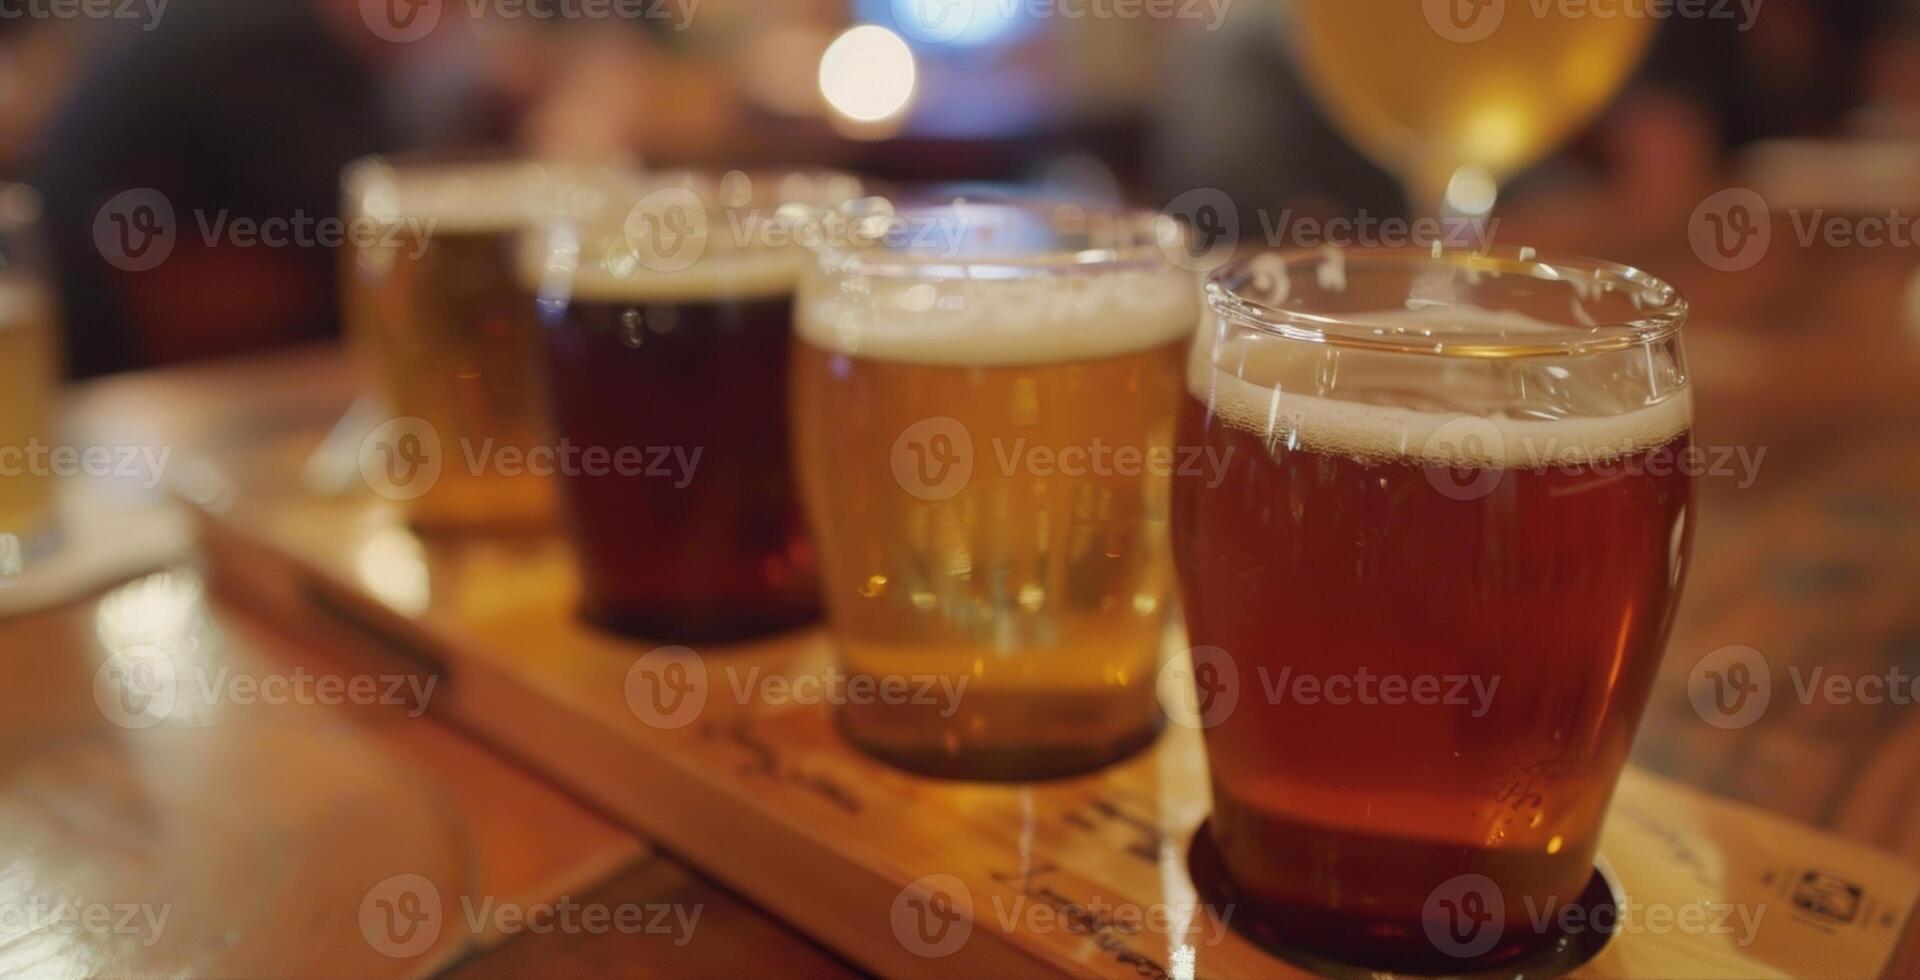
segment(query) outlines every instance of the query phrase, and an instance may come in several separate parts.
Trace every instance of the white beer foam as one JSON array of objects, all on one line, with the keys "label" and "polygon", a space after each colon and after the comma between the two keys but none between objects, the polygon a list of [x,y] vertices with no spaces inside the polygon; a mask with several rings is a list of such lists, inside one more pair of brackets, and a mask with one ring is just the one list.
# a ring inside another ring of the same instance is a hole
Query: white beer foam
[{"label": "white beer foam", "polygon": [[394,166],[362,188],[364,213],[381,220],[424,223],[431,222],[431,232],[458,233],[498,233],[520,229],[538,214],[542,197],[558,186],[558,175],[547,165],[523,161],[491,161],[484,162]]},{"label": "white beer foam", "polygon": [[[592,261],[583,256],[579,270],[559,276],[561,282],[571,275],[571,296],[581,300],[610,303],[757,299],[791,294],[804,268],[811,262],[810,253],[797,246],[715,250],[696,259],[684,269],[665,271],[650,268],[622,253],[616,261]],[[532,285],[541,285],[540,269],[525,272]]]},{"label": "white beer foam", "polygon": [[1005,279],[924,279],[858,275],[842,278],[811,276],[804,282],[795,314],[799,337],[822,350],[862,358],[945,366],[996,366],[1093,360],[1140,352],[1191,339],[1202,311],[1198,277],[1182,270],[1098,272]]},{"label": "white beer foam", "polygon": [[[1189,361],[1188,391],[1226,423],[1275,444],[1352,458],[1364,462],[1523,469],[1602,462],[1664,446],[1686,431],[1692,423],[1691,390],[1682,386],[1656,393],[1642,380],[1631,394],[1585,392],[1581,410],[1550,417],[1556,409],[1534,405],[1524,418],[1507,412],[1495,373],[1499,360],[1372,352],[1268,336],[1239,336],[1216,352],[1210,330]],[[1567,333],[1568,329],[1509,313],[1485,320],[1451,311],[1369,317],[1384,326],[1429,326],[1439,331],[1466,323],[1505,334]],[[1449,402],[1492,406],[1484,412],[1410,405],[1420,390],[1437,386]],[[1328,383],[1328,377],[1352,394],[1342,397],[1305,392]],[[1589,356],[1616,359],[1615,368],[1644,351]]]}]

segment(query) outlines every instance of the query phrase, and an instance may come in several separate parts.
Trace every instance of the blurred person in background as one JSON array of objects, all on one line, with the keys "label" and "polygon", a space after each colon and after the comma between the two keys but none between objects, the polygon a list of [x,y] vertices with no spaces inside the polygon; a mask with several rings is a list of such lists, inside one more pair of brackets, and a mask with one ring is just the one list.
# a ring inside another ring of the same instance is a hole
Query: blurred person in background
[{"label": "blurred person in background", "polygon": [[[15,139],[37,150],[30,176],[44,193],[69,326],[69,365],[76,377],[246,351],[337,334],[336,253],[317,232],[280,245],[248,241],[235,222],[304,220],[309,228],[337,215],[339,170],[349,161],[370,153],[422,148],[493,146],[513,138],[523,112],[547,83],[556,55],[549,40],[519,30],[486,34],[451,16],[431,36],[410,44],[384,40],[368,28],[357,0],[174,0],[152,30],[117,24],[74,25],[99,35],[81,50],[72,85],[40,134]],[[171,253],[151,270],[126,268],[125,247],[103,246],[99,237],[144,232],[124,228],[132,209],[159,196],[173,211]]]},{"label": "blurred person in background", "polygon": [[[394,145],[395,125],[383,108],[377,78],[380,52],[340,17],[343,0],[175,0],[152,30],[95,24],[88,29],[112,32],[92,46],[71,90],[43,137],[33,178],[44,196],[68,324],[70,371],[81,376],[257,348],[331,334],[336,316],[333,254],[325,248],[244,246],[223,235],[208,241],[203,223],[335,215],[339,168],[354,157]],[[114,264],[107,255],[156,247],[145,240],[104,249],[95,236],[119,231],[102,211],[118,198],[123,209],[151,199],[119,196],[144,189],[158,193],[172,209],[172,252],[156,267],[137,272]]]},{"label": "blurred person in background", "polygon": [[[644,151],[668,163],[730,159],[751,146],[756,131],[742,120],[735,65],[716,55],[767,22],[750,3],[716,0],[670,8],[678,18],[576,23],[445,3],[431,33],[411,42],[389,40],[371,27],[361,0],[170,0],[157,24],[14,21],[10,34],[63,39],[27,87],[32,111],[9,112],[0,126],[0,153],[43,190],[68,322],[68,365],[78,377],[332,337],[338,333],[337,253],[315,235],[286,246],[236,240],[235,223],[336,218],[340,168],[365,154],[417,150],[516,152],[546,160],[625,161]],[[171,253],[153,269],[129,269],[115,235],[144,246],[152,211],[132,213],[157,197],[173,211]],[[794,0],[798,8],[838,8],[822,0]],[[537,0],[523,10],[552,12]]]},{"label": "blurred person in background", "polygon": [[[857,131],[843,126],[815,76],[829,41],[852,21],[899,25],[906,0],[681,0],[664,18],[571,23],[444,2],[436,29],[411,44],[386,40],[368,26],[360,0],[172,0],[158,25],[0,21],[0,165],[42,186],[70,321],[70,366],[80,376],[327,337],[337,332],[336,255],[325,245],[243,246],[214,227],[240,220],[335,217],[339,168],[364,153],[443,147],[502,147],[547,160],[644,159],[659,166],[806,163],[847,166],[895,179],[1021,179],[1159,206],[1193,188],[1221,188],[1243,209],[1243,236],[1256,209],[1324,215],[1399,211],[1397,182],[1348,145],[1328,122],[1295,71],[1283,0],[1236,0],[1218,21],[1035,18],[1025,7],[979,0],[971,33],[943,41],[905,30],[919,80],[899,118]],[[1502,190],[1511,202],[1545,201],[1577,223],[1599,210],[1620,225],[1661,221],[1725,179],[1728,149],[1766,136],[1813,131],[1874,91],[1889,98],[1920,90],[1893,25],[1907,8],[1884,0],[1765,0],[1749,32],[1726,20],[1666,20],[1635,82],[1585,135]],[[101,215],[125,191],[156,191],[174,210],[172,254],[155,269],[135,272],[109,261],[97,236],[125,231]]]}]

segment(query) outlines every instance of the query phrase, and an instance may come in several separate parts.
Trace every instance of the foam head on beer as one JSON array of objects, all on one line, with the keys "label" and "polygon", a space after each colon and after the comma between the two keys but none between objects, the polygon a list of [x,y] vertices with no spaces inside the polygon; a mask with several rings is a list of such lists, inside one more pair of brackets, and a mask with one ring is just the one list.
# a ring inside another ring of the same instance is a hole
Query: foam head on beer
[{"label": "foam head on beer", "polygon": [[529,219],[532,197],[547,175],[540,164],[522,161],[398,164],[383,158],[365,160],[350,169],[344,181],[351,211],[389,224],[405,221],[433,222],[441,231],[474,233],[503,231],[517,227]]},{"label": "foam head on beer", "polygon": [[[1230,329],[1223,319],[1204,331],[1189,364],[1188,390],[1224,422],[1281,444],[1372,462],[1396,461],[1462,468],[1532,468],[1593,463],[1665,446],[1691,424],[1692,408],[1683,361],[1635,342],[1635,327],[1606,325],[1611,317],[1630,317],[1644,336],[1684,312],[1684,303],[1633,279],[1631,269],[1591,278],[1557,272],[1550,266],[1433,263],[1424,282],[1362,283],[1369,260],[1330,249],[1319,260],[1290,267],[1269,257],[1252,261],[1234,279],[1240,309],[1265,305],[1269,316],[1294,307],[1293,333]],[[1478,305],[1477,293],[1520,294],[1515,305]],[[1317,329],[1328,335],[1314,343],[1300,339]]]},{"label": "foam head on beer", "polygon": [[642,179],[638,172],[619,165],[591,165],[507,158],[467,160],[399,157],[370,157],[349,166],[342,180],[348,213],[388,224],[405,225],[419,234],[479,235],[515,232],[551,217],[592,212],[631,193]]},{"label": "foam head on beer", "polygon": [[952,365],[1018,365],[1093,359],[1141,352],[1190,339],[1200,309],[1197,277],[1167,262],[1149,218],[1073,205],[956,199],[947,204],[900,209],[889,222],[830,241],[824,257],[831,281],[804,291],[796,323],[801,338],[816,347],[866,359]]},{"label": "foam head on beer", "polygon": [[752,173],[737,170],[718,175],[694,172],[649,174],[609,194],[573,195],[576,206],[522,252],[521,280],[545,297],[560,292],[582,299],[606,302],[713,300],[787,296],[810,259],[802,236],[784,215],[829,209],[859,196],[863,186],[857,178],[836,172]]}]

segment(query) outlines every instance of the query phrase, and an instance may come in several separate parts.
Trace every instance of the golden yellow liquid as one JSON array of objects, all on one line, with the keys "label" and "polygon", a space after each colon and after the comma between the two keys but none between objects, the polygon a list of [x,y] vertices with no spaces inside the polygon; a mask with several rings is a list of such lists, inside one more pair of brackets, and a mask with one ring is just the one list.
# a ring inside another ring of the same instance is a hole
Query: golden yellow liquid
[{"label": "golden yellow liquid", "polygon": [[346,256],[346,299],[350,334],[371,360],[387,407],[396,418],[421,418],[433,428],[441,444],[441,472],[433,488],[408,504],[410,522],[425,530],[512,530],[544,527],[551,522],[554,504],[550,476],[533,473],[509,455],[507,466],[496,465],[501,448],[524,451],[547,443],[548,425],[542,371],[544,353],[530,296],[517,286],[516,232],[442,228],[423,236],[404,231]]},{"label": "golden yellow liquid", "polygon": [[[55,527],[57,486],[44,450],[52,450],[59,373],[50,303],[41,290],[27,284],[0,280],[0,540],[0,574],[12,571],[25,555],[47,542]],[[29,452],[36,446],[45,447],[36,464]]]},{"label": "golden yellow liquid", "polygon": [[[1455,168],[1477,164],[1499,178],[1531,163],[1557,146],[1613,96],[1643,55],[1655,22],[1646,16],[1566,16],[1557,5],[1514,0],[1490,7],[1480,0],[1296,0],[1293,32],[1302,69],[1318,98],[1347,136],[1377,161],[1399,174],[1417,194],[1432,196],[1434,205]],[[1496,25],[1479,40],[1456,40],[1475,36],[1488,25]]]},{"label": "golden yellow liquid", "polygon": [[[1187,339],[1105,359],[1032,365],[952,366],[849,357],[797,340],[794,367],[794,421],[801,482],[820,560],[832,632],[848,677],[903,678],[913,693],[928,682],[965,685],[957,702],[847,704],[839,714],[849,738],[878,756],[915,770],[972,778],[1026,778],[1083,770],[1123,755],[1151,740],[1160,722],[1154,687],[1172,597],[1168,536],[1170,479],[1144,466],[1104,465],[1066,451],[1096,447],[1169,448],[1183,385]],[[943,466],[959,454],[971,461],[965,480]],[[922,499],[902,484],[902,466],[909,482],[942,498]],[[970,446],[936,437],[963,431]]]}]

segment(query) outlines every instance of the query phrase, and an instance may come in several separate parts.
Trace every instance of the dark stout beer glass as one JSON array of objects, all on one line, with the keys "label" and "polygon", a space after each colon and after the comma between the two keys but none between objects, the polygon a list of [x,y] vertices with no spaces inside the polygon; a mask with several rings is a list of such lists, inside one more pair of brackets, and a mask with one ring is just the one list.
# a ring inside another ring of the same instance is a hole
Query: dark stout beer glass
[{"label": "dark stout beer glass", "polygon": [[804,530],[789,468],[787,394],[793,290],[807,255],[775,217],[785,203],[831,202],[855,194],[859,182],[838,174],[760,175],[733,172],[723,177],[688,174],[660,175],[584,217],[555,221],[531,248],[521,269],[545,329],[562,508],[581,573],[585,616],[618,633],[689,642],[733,641],[797,626],[818,616],[814,553]]},{"label": "dark stout beer glass", "polygon": [[1176,476],[1172,525],[1214,792],[1213,837],[1236,883],[1301,947],[1372,967],[1451,972],[1511,959],[1551,942],[1534,923],[1580,896],[1591,874],[1600,827],[1663,652],[1693,532],[1687,466],[1692,408],[1679,333],[1687,306],[1671,287],[1634,269],[1590,261],[1384,250],[1266,253],[1216,273],[1207,284],[1212,315],[1194,348],[1178,442],[1232,454],[1226,478],[1216,488]]}]

